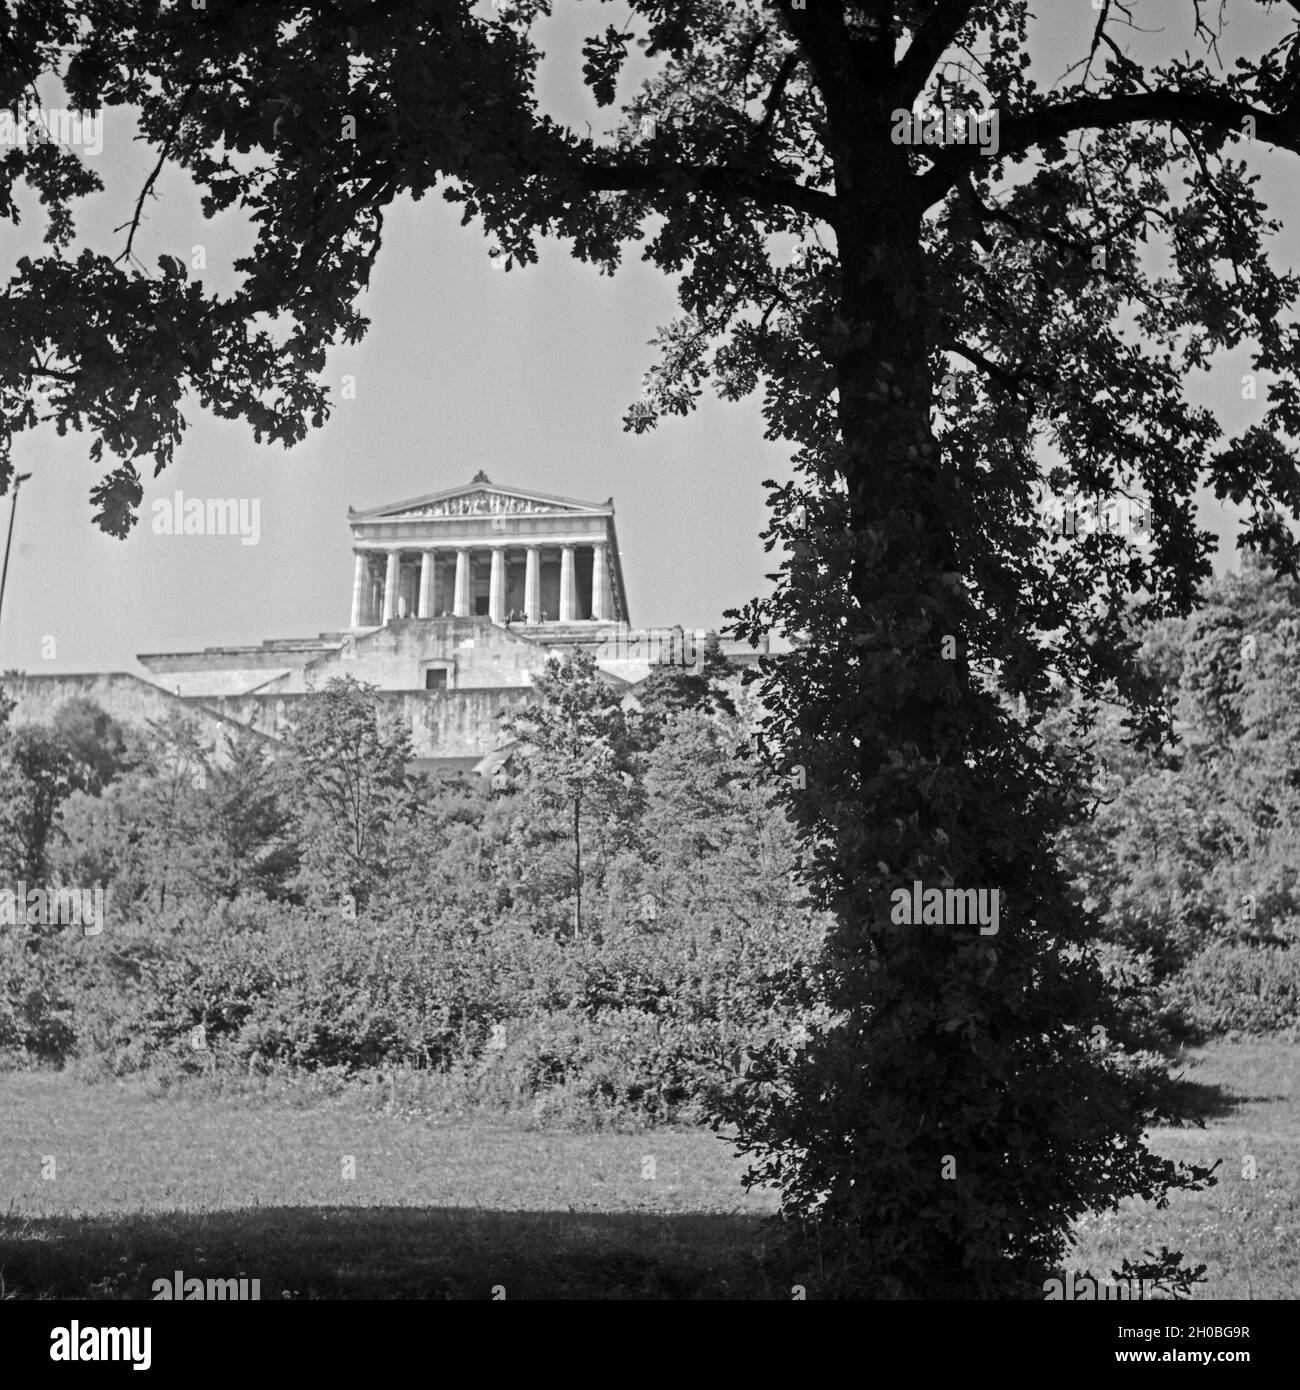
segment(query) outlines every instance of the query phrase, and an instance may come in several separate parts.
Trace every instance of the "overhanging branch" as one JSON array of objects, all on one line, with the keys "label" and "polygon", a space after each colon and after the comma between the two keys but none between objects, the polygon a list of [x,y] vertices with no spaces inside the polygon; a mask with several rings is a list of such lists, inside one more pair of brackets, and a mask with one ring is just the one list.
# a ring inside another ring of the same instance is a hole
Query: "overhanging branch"
[{"label": "overhanging branch", "polygon": [[587,191],[640,192],[652,194],[669,194],[685,191],[696,191],[711,195],[744,197],[765,208],[787,208],[834,225],[839,204],[834,196],[800,184],[771,178],[746,169],[724,166],[696,167],[647,163],[634,164],[585,165],[577,171],[578,182]]},{"label": "overhanging branch", "polygon": [[960,342],[953,341],[945,345],[945,349],[969,362],[1001,385],[1015,394],[1030,397],[1033,393],[1022,390],[1026,382],[1042,387],[1048,384],[1048,378],[1042,374],[1026,371],[1014,372],[993,361],[982,353]]},{"label": "overhanging branch", "polygon": [[[1108,129],[1141,122],[1166,122],[1244,130],[1247,119],[1253,119],[1255,138],[1300,154],[1300,117],[1266,111],[1226,96],[1203,92],[1155,90],[1112,97],[1085,97],[999,121],[999,157],[1022,154],[1047,141],[1088,129]],[[934,151],[932,168],[919,178],[924,207],[938,202],[984,155],[977,144],[954,144]]]},{"label": "overhanging branch", "polygon": [[174,125],[164,142],[157,161],[147,178],[138,196],[133,215],[129,222],[114,229],[118,231],[129,228],[125,249],[115,260],[115,264],[131,258],[133,253],[133,242],[140,225],[145,201],[151,193],[169,156],[200,85],[199,79],[195,79],[189,86],[180,105]]}]

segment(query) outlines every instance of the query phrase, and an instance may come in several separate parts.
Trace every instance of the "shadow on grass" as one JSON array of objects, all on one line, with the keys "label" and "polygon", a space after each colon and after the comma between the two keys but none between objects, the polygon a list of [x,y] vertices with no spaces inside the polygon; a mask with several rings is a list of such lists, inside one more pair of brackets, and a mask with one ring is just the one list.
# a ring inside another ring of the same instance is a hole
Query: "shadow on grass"
[{"label": "shadow on grass", "polygon": [[[1287,1097],[1281,1094],[1245,1094],[1219,1083],[1207,1083],[1187,1079],[1186,1072],[1175,1071],[1167,1092],[1176,1107],[1181,1123],[1188,1124],[1224,1119],[1252,1104],[1268,1104],[1285,1101]],[[1177,1068],[1182,1064],[1172,1063]]]},{"label": "shadow on grass", "polygon": [[506,1299],[790,1299],[789,1287],[778,1285],[766,1252],[774,1233],[763,1217],[701,1214],[623,1214],[542,1211],[509,1212],[466,1208],[352,1206],[251,1208],[203,1213],[150,1213],[94,1217],[0,1218],[0,1272],[5,1298],[150,1300],[154,1281],[181,1271],[185,1279],[259,1279],[261,1301],[288,1299],[387,1299],[490,1300],[503,1290]]}]

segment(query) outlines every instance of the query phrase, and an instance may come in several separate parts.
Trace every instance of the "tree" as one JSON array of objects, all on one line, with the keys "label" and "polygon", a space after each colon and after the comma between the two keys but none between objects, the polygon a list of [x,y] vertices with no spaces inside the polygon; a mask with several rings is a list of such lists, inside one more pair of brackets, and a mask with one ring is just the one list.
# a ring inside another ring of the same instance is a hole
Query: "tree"
[{"label": "tree", "polygon": [[51,726],[64,740],[74,764],[77,789],[97,796],[121,773],[133,766],[140,752],[133,748],[131,734],[90,698],[78,696],[65,702],[55,712]]},{"label": "tree", "polygon": [[1081,815],[1064,836],[1064,861],[1099,920],[1105,940],[1148,958],[1156,985],[1185,969],[1194,956],[1213,947],[1290,944],[1300,912],[1295,850],[1300,811],[1300,716],[1296,715],[1300,664],[1300,593],[1294,583],[1277,581],[1247,553],[1242,571],[1208,588],[1203,610],[1186,621],[1161,620],[1142,642],[1166,696],[1176,700],[1181,738],[1176,746],[1139,752],[1124,743],[1118,710],[1108,710],[1096,747],[1108,769],[1090,815]]},{"label": "tree", "polygon": [[196,852],[195,879],[208,894],[230,901],[242,893],[255,892],[279,899],[290,897],[289,885],[298,868],[300,857],[293,811],[285,799],[286,783],[263,738],[247,729],[228,736],[226,760],[214,763],[208,775],[201,819],[192,829]]},{"label": "tree", "polygon": [[128,839],[134,841],[142,857],[148,884],[157,891],[157,910],[166,909],[169,893],[192,876],[194,865],[194,824],[204,816],[198,806],[203,804],[211,768],[211,750],[203,743],[196,721],[172,708],[162,719],[148,721],[147,752],[134,786],[136,795],[123,798],[129,819]]},{"label": "tree", "polygon": [[1193,619],[1186,633],[1182,671],[1183,701],[1199,732],[1206,738],[1222,744],[1240,733],[1240,672],[1244,630],[1241,619],[1229,610],[1215,606],[1202,609]]},{"label": "tree", "polygon": [[607,682],[589,654],[580,651],[562,662],[552,657],[534,683],[535,699],[504,723],[504,727],[525,745],[528,793],[543,810],[561,811],[572,849],[573,930],[576,937],[582,930],[583,846],[584,815],[605,835],[627,816],[637,799],[629,733],[619,694]]},{"label": "tree", "polygon": [[51,852],[52,866],[64,884],[101,885],[111,890],[114,914],[125,914],[138,907],[156,910],[162,896],[165,868],[159,848],[162,843],[155,817],[158,809],[156,793],[146,773],[136,770],[115,780],[98,798],[75,790],[66,803],[60,821],[60,833]]},{"label": "tree", "polygon": [[10,731],[7,721],[14,704],[0,689],[0,852],[9,867],[36,880],[44,877],[50,866],[50,856],[67,804],[79,791],[97,794],[136,758],[121,727],[91,701],[78,698],[66,703],[56,713],[51,726],[29,725]]},{"label": "tree", "polygon": [[[193,6],[160,13],[160,6],[110,0],[95,11],[17,0],[0,7],[0,112],[5,112],[5,156],[0,162],[0,218],[17,224],[27,191],[39,195],[50,254],[20,258],[0,304],[0,336],[8,346],[0,377],[0,489],[10,484],[13,440],[49,420],[61,431],[84,429],[91,435],[90,458],[116,461],[91,492],[95,524],[120,539],[131,531],[143,493],[134,459],[150,455],[159,468],[171,461],[186,424],[179,405],[188,389],[217,414],[248,420],[258,437],[292,444],[325,418],[324,392],[302,359],[283,355],[275,336],[203,290],[178,257],[162,256],[157,275],[143,266],[133,252],[134,231],[162,161],[142,190],[124,247],[115,259],[87,248],[70,257],[76,200],[101,191],[103,183],[65,137],[82,131],[81,118],[99,110],[104,83],[114,92],[103,104],[139,100],[150,79],[129,73],[126,52],[91,51],[82,45],[91,24],[108,23],[119,41],[128,37],[137,22],[167,28]],[[160,127],[146,116],[146,138],[159,143],[164,159],[201,134],[181,131],[185,110],[202,88],[198,80]],[[61,77],[77,123],[51,131],[38,83],[47,73]],[[206,13],[230,12],[236,7],[219,0]]]},{"label": "tree", "polygon": [[47,850],[58,822],[62,806],[74,788],[74,763],[64,740],[51,730],[39,725],[26,725],[8,734],[0,745],[0,848],[6,870],[38,882],[46,875]]},{"label": "tree", "polygon": [[718,712],[734,713],[734,704],[725,687],[734,674],[722,653],[718,633],[710,631],[707,635],[699,661],[691,665],[660,662],[651,666],[649,674],[635,692],[641,707],[645,739],[651,747],[662,736],[666,726],[675,716],[688,710],[706,708]]},{"label": "tree", "polygon": [[[627,421],[634,430],[690,409],[706,384],[731,399],[762,388],[769,435],[792,443],[799,482],[773,489],[771,542],[789,545],[774,594],[743,609],[736,631],[792,633],[797,649],[763,662],[764,746],[785,783],[811,886],[838,922],[825,951],[824,985],[835,1019],[798,1058],[770,1058],[783,1098],[740,1113],[741,1137],[794,1216],[817,1217],[838,1289],[887,1296],[1001,1296],[1040,1289],[1083,1209],[1196,1181],[1147,1153],[1123,1084],[1087,1043],[1104,1007],[1088,916],[1073,909],[1053,848],[1077,771],[1035,738],[1054,682],[1130,704],[1142,740],[1164,736],[1168,717],[1139,670],[1124,600],[1137,593],[1143,619],[1187,614],[1210,564],[1192,500],[1199,481],[1250,510],[1243,537],[1294,570],[1300,479],[1288,440],[1300,427],[1294,280],[1270,264],[1267,215],[1240,156],[1263,146],[1300,151],[1296,21],[1256,15],[1263,43],[1223,75],[1216,63],[1218,34],[1199,5],[1164,61],[1146,64],[1124,49],[1126,9],[1104,4],[1089,47],[1054,87],[1038,85],[1027,52],[1037,22],[1024,1],[640,0],[584,44],[583,82],[622,118],[611,138],[561,127],[539,101],[542,1],[389,0],[316,5],[213,0],[203,9],[89,0],[69,19],[18,0],[14,97],[37,70],[60,65],[75,101],[138,106],[144,137],[197,179],[209,214],[240,205],[258,227],[233,294],[205,299],[176,258],[157,281],[126,277],[101,259],[24,261],[6,300],[8,429],[29,426],[24,388],[36,372],[55,373],[54,416],[74,425],[93,400],[92,427],[127,459],[96,493],[102,525],[122,533],[140,497],[131,457],[166,454],[177,429],[175,382],[287,439],[324,409],[312,381],[328,342],[364,331],[354,304],[378,251],[386,206],[443,187],[513,266],[534,261],[538,236],[566,239],[578,257],[611,271],[628,243],[677,280],[684,315],[661,332],[661,359]],[[1107,532],[1049,538],[1029,513],[1042,482],[1061,493],[1138,492],[1151,508],[1150,546]],[[1006,894],[999,936],[920,931],[891,919],[893,892],[918,880]],[[1268,394],[1255,425],[1228,441],[1187,386],[1220,352],[1248,344]],[[44,156],[4,167],[46,192],[58,249],[78,174]],[[138,401],[114,353],[147,369]],[[277,356],[260,326],[278,312],[285,338]],[[1153,241],[1170,252],[1163,271],[1140,254]],[[1026,708],[1010,718],[996,684]]]},{"label": "tree", "polygon": [[302,871],[306,888],[351,900],[352,909],[362,907],[389,865],[389,833],[412,808],[406,768],[412,757],[408,730],[397,722],[382,717],[373,686],[348,678],[330,680],[324,688],[308,697],[289,737],[290,758],[285,771],[301,802],[300,839],[303,846]]},{"label": "tree", "polygon": [[[724,1073],[734,1083],[746,1068],[745,1044],[757,1045],[779,1036],[787,1045],[794,1039],[793,1023],[816,1006],[808,979],[826,923],[808,910],[807,894],[793,882],[796,842],[788,819],[771,805],[772,787],[747,775],[735,753],[746,737],[742,718],[692,709],[671,719],[645,761],[645,802],[639,825],[641,895],[638,934],[664,941],[662,976],[682,976],[677,996],[695,999],[716,1023]],[[772,1017],[775,1005],[780,1028],[755,1038],[754,1024]]]}]

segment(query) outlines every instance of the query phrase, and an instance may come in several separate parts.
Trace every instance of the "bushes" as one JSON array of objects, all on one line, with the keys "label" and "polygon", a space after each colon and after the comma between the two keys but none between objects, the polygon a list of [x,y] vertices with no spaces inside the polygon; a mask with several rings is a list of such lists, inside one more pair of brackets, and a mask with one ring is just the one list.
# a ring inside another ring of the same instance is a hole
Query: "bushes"
[{"label": "bushes", "polygon": [[[758,923],[759,940],[724,943],[706,910],[680,915],[667,909],[650,932],[604,922],[604,931],[562,943],[508,916],[479,924],[456,912],[387,909],[352,919],[339,912],[245,899],[204,910],[172,909],[143,921],[118,922],[100,938],[52,935],[22,959],[25,975],[6,977],[7,1025],[0,1048],[57,1060],[101,1058],[109,1074],[292,1071],[351,1074],[412,1068],[445,1076],[442,1098],[449,1104],[529,1112],[550,1122],[652,1123],[702,1119],[706,1102],[738,1071],[745,1049],[793,1031],[796,1020],[771,981],[776,972],[797,976],[816,930],[807,918]],[[45,1033],[17,1022],[16,1002],[47,997]],[[201,1025],[204,1047],[192,1045]]]},{"label": "bushes", "polygon": [[1099,951],[1100,964],[1117,998],[1122,1034],[1117,1040],[1128,1053],[1160,1053],[1181,1042],[1202,1042],[1212,1037],[1280,1033],[1300,1036],[1300,949],[1220,940],[1210,943],[1178,971],[1158,981],[1149,954],[1135,955],[1115,945],[1103,945]]},{"label": "bushes", "polygon": [[1168,1051],[1185,1037],[1185,1024],[1179,1012],[1165,997],[1160,987],[1152,955],[1147,952],[1137,953],[1110,942],[1100,942],[1096,949],[1097,961],[1114,1003],[1115,1013],[1112,1043],[1124,1052],[1145,1055]]},{"label": "bushes", "polygon": [[1193,1037],[1284,1033],[1295,1039],[1300,1033],[1300,950],[1288,947],[1217,943],[1198,954],[1185,969],[1168,981],[1163,991],[1166,1007],[1180,1015]]},{"label": "bushes", "polygon": [[575,1007],[504,1025],[466,1077],[468,1091],[478,1105],[512,1110],[527,1103],[539,1120],[596,1123],[613,1119],[646,1123],[701,1120],[701,1101],[708,1084],[705,1057],[708,1029],[698,1023],[685,1023],[638,1009],[616,1009],[590,1016],[584,1008]]},{"label": "bushes", "polygon": [[59,975],[42,952],[34,948],[26,933],[0,930],[0,1056],[7,1056],[13,1065],[62,1062],[71,1050],[75,1036],[72,1003],[65,993]]},{"label": "bushes", "polygon": [[[354,1075],[409,1072],[443,1079],[440,1093],[455,1103],[532,1108],[550,1118],[617,1117],[647,1123],[693,1115],[735,1074],[746,1049],[790,1032],[808,1001],[804,962],[814,959],[824,926],[792,890],[793,834],[764,787],[738,775],[745,725],[725,701],[694,710],[710,687],[696,680],[684,710],[652,721],[654,738],[633,737],[628,715],[588,662],[553,670],[532,711],[530,746],[503,795],[476,782],[427,786],[406,776],[409,748],[383,728],[373,691],[346,681],[326,687],[273,768],[255,743],[237,740],[222,760],[181,723],[155,728],[133,770],[71,798],[52,848],[53,870],[64,882],[105,885],[114,906],[106,932],[90,941],[58,932],[30,944],[4,979],[0,1055],[77,1062],[89,1072]],[[304,871],[288,880],[300,846]]]}]

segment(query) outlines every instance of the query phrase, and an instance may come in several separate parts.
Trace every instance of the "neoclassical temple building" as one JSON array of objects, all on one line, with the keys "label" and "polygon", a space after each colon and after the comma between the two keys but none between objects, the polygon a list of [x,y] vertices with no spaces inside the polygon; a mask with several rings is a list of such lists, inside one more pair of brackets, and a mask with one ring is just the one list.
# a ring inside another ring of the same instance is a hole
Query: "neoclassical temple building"
[{"label": "neoclassical temple building", "polygon": [[350,511],[355,563],[350,628],[355,631],[406,618],[486,617],[499,624],[513,619],[530,631],[552,622],[629,622],[611,498],[600,505],[494,485],[482,471],[468,485],[363,512]]},{"label": "neoclassical temple building", "polygon": [[[631,699],[655,662],[693,665],[703,649],[704,631],[679,628],[639,631],[632,628],[612,502],[592,503],[495,484],[481,471],[464,485],[348,515],[353,553],[348,626],[312,638],[270,639],[258,645],[139,655],[153,683],[125,674],[27,677],[6,687],[18,701],[14,723],[47,719],[66,698],[84,694],[127,723],[157,718],[179,705],[212,737],[238,724],[278,742],[294,724],[299,703],[334,677],[350,676],[375,686],[382,704],[409,726],[417,767],[438,771],[491,770],[507,742],[500,718],[529,698],[534,678],[549,660],[586,648],[607,680]],[[723,644],[724,651],[736,666],[752,663],[761,654],[743,644]]]}]

